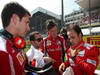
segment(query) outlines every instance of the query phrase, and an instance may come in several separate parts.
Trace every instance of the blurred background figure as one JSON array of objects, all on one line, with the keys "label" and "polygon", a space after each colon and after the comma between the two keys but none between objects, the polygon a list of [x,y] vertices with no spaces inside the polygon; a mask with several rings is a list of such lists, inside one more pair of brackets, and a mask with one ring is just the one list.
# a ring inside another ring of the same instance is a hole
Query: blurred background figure
[{"label": "blurred background figure", "polygon": [[66,48],[69,48],[70,44],[70,42],[68,38],[67,32],[67,28],[66,27],[62,27],[60,31],[60,36],[62,36],[65,40]]}]

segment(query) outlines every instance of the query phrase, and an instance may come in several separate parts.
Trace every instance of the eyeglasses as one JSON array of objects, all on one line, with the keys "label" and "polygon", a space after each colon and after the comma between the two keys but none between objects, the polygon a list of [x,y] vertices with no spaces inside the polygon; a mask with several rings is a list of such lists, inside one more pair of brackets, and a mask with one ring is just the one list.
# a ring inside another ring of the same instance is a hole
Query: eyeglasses
[{"label": "eyeglasses", "polygon": [[44,39],[42,38],[37,38],[39,39],[34,39],[39,42]]}]

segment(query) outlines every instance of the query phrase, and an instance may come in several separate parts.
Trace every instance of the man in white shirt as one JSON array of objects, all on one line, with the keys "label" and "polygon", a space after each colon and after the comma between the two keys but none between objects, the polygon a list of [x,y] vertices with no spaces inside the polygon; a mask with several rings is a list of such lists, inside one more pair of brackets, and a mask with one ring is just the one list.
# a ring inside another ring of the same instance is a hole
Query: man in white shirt
[{"label": "man in white shirt", "polygon": [[44,55],[39,49],[40,44],[43,39],[42,35],[38,32],[36,30],[34,33],[33,31],[30,35],[30,40],[31,44],[32,44],[30,49],[28,50],[26,54],[28,58],[29,64],[30,62],[33,67],[37,67],[41,68],[42,67],[47,63],[51,61],[54,61],[48,57],[44,57]]}]

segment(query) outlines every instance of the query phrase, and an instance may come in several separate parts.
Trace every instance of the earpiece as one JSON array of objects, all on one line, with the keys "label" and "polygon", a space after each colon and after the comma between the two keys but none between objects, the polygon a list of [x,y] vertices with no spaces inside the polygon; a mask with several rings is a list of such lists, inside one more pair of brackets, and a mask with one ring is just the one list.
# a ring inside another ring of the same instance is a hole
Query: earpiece
[{"label": "earpiece", "polygon": [[19,49],[24,48],[26,44],[25,40],[23,38],[19,37],[15,37],[14,39],[13,37],[13,42],[15,47]]}]

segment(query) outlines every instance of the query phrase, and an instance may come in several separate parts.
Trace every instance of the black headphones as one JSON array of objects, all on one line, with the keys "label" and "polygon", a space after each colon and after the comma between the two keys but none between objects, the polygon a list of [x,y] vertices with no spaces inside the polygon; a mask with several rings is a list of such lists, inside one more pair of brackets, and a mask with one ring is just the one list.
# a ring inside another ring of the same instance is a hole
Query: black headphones
[{"label": "black headphones", "polygon": [[10,40],[13,44],[15,48],[20,49],[24,48],[26,44],[25,40],[21,37],[13,37],[13,35],[7,31],[5,30],[4,29],[1,33],[1,36],[3,36],[3,38]]}]

